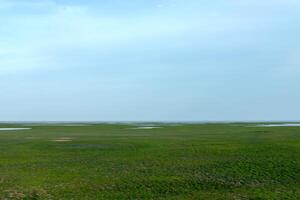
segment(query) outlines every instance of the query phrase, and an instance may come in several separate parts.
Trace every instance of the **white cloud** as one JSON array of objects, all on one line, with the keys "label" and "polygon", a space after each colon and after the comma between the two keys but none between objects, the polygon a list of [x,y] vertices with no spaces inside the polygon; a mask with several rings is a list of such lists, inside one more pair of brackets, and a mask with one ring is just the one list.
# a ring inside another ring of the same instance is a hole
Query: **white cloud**
[{"label": "white cloud", "polygon": [[300,3],[298,0],[268,0],[264,1],[258,0],[230,0],[227,2],[233,3],[239,5],[251,5],[266,6],[270,6],[286,5],[284,6],[291,5],[299,5]]},{"label": "white cloud", "polygon": [[84,6],[58,5],[52,1],[40,2],[27,1],[27,2],[12,1],[9,3],[5,1],[7,8],[12,8],[16,6],[29,6],[41,9],[47,9],[50,11],[45,14],[34,15],[26,14],[16,16],[13,12],[1,17],[0,20],[7,25],[0,33],[2,40],[0,47],[0,51],[5,55],[0,61],[0,72],[13,71],[29,69],[44,68],[48,66],[53,66],[52,61],[57,65],[54,57],[51,61],[52,54],[64,49],[80,48],[81,46],[85,48],[91,47],[100,49],[103,48],[108,48],[112,46],[118,46],[123,43],[129,43],[133,41],[144,40],[156,38],[171,37],[181,34],[200,25],[202,20],[204,28],[203,32],[211,31],[206,23],[207,19],[189,19],[187,18],[179,20],[173,16],[163,15],[149,15],[141,16],[137,19],[127,18],[122,19],[118,17],[114,18],[94,15],[90,13],[88,7]]},{"label": "white cloud", "polygon": [[[13,71],[51,67],[65,67],[63,63],[57,62],[60,51],[73,51],[73,49],[86,49],[90,48],[104,51],[113,48],[121,48],[121,46],[139,41],[158,40],[163,41],[172,38],[177,38],[179,41],[184,35],[185,38],[192,37],[205,42],[208,37],[229,34],[240,31],[249,32],[256,30],[262,30],[266,28],[266,24],[256,17],[244,15],[242,11],[237,13],[200,11],[197,7],[190,10],[190,13],[183,13],[175,7],[169,8],[162,8],[156,11],[133,17],[111,16],[107,16],[90,12],[90,7],[83,5],[75,5],[59,4],[54,1],[49,0],[43,1],[14,1],[2,0],[0,3],[0,9],[7,9],[12,11],[2,15],[0,13],[0,23],[5,24],[0,30],[0,55],[3,59],[0,60],[0,73],[6,71]],[[29,13],[17,14],[13,11],[16,7],[34,8],[38,10],[48,11],[46,12],[39,12],[38,15]],[[249,3],[258,3],[258,1],[246,1]],[[238,3],[240,2],[231,0],[230,2]]]},{"label": "white cloud", "polygon": [[48,66],[50,60],[48,56],[45,54],[39,52],[38,49],[27,47],[19,47],[13,50],[2,50],[2,52],[0,52],[0,59],[1,57],[0,66],[0,74],[5,74],[17,71],[19,72],[23,72],[27,70],[33,70]]},{"label": "white cloud", "polygon": [[0,10],[12,10],[18,8],[29,9],[27,8],[36,9],[46,9],[44,8],[50,9],[56,6],[57,6],[56,2],[51,0],[35,1],[25,0],[0,0]]}]

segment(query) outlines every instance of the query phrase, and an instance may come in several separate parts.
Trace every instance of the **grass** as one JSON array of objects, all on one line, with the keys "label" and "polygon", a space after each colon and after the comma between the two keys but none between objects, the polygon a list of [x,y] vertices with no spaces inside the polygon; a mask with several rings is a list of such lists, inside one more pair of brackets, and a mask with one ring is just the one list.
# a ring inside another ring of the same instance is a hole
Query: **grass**
[{"label": "grass", "polygon": [[[47,125],[32,126],[33,130],[15,131],[0,131],[0,199],[56,199],[63,200],[76,199],[80,200],[99,199],[169,199],[173,200],[196,199],[300,199],[300,127],[251,127],[240,124],[213,124],[197,125],[163,126],[163,128],[147,130],[133,129],[131,125],[103,125],[77,126]],[[0,127],[23,127],[19,125],[8,125],[2,124]]]}]

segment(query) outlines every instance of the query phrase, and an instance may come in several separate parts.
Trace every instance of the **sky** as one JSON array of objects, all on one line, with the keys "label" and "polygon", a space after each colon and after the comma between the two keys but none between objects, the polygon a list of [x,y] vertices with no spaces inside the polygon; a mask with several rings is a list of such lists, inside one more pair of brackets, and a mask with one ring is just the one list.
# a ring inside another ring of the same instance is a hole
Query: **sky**
[{"label": "sky", "polygon": [[300,0],[218,0],[214,1],[194,0],[57,0],[0,0],[0,121],[282,121],[300,121],[300,14]]}]

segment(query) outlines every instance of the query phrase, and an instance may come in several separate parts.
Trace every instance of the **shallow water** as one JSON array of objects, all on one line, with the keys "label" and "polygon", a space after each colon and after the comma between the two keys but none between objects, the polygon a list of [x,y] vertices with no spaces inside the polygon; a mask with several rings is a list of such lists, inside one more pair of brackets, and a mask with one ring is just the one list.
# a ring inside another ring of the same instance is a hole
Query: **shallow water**
[{"label": "shallow water", "polygon": [[89,124],[63,124],[63,126],[77,127],[78,126],[93,126]]},{"label": "shallow water", "polygon": [[162,128],[160,127],[138,127],[134,128],[129,128],[134,130],[145,129],[151,129]]},{"label": "shallow water", "polygon": [[284,124],[268,124],[256,125],[259,127],[299,127],[300,125],[300,124],[291,124],[288,123]]},{"label": "shallow water", "polygon": [[0,128],[0,131],[12,131],[25,130],[30,130],[33,128]]}]

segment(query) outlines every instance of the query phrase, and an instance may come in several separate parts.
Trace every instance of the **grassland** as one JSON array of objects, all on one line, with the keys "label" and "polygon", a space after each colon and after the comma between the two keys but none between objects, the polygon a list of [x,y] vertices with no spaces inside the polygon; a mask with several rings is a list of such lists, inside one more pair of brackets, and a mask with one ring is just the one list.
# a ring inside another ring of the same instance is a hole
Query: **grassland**
[{"label": "grassland", "polygon": [[[300,199],[300,127],[251,127],[241,124],[220,124],[163,126],[163,128],[146,130],[132,129],[132,125],[117,125],[101,124],[103,125],[81,126],[45,125],[31,126],[33,130],[11,131],[0,131],[0,199],[56,199],[60,200],[119,199],[169,199],[173,200],[206,199]],[[25,127],[20,125],[8,125],[2,124],[0,127]]]}]

